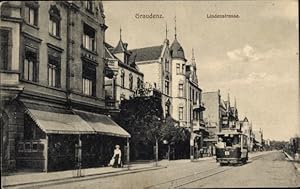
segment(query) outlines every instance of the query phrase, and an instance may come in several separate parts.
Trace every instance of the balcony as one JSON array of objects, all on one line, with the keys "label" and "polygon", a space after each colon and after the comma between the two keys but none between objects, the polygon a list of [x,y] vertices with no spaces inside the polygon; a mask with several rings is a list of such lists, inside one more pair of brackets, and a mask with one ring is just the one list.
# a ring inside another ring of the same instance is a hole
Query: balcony
[{"label": "balcony", "polygon": [[204,103],[201,102],[200,104],[198,100],[197,102],[193,104],[193,110],[196,111],[200,111],[201,112],[205,110]]},{"label": "balcony", "polygon": [[207,130],[207,128],[205,126],[205,122],[202,120],[193,120],[192,123],[193,127],[193,131],[202,130],[208,131]]},{"label": "balcony", "polygon": [[19,73],[14,71],[0,71],[0,92],[1,100],[10,100],[16,97],[18,93],[22,91],[23,89],[23,87],[19,85]]}]

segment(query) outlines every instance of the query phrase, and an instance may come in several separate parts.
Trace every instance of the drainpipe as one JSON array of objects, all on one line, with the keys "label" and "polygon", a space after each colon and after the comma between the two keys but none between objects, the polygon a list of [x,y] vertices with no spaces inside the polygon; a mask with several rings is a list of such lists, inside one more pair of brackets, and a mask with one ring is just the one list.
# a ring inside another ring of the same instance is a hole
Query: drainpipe
[{"label": "drainpipe", "polygon": [[67,58],[66,65],[66,101],[67,107],[71,109],[70,96],[70,76],[71,78],[70,69],[70,63],[72,60],[71,54],[72,42],[72,37],[71,28],[73,24],[71,18],[71,6],[72,5],[68,4],[67,13],[67,45],[66,54]]}]

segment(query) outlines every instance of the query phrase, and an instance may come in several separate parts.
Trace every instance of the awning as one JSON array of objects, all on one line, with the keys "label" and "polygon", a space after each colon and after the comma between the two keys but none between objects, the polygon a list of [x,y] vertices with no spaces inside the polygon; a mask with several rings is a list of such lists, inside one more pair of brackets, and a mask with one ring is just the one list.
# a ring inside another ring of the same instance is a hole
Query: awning
[{"label": "awning", "polygon": [[79,115],[80,117],[86,121],[89,125],[91,127],[98,133],[100,134],[114,136],[123,137],[127,138],[130,137],[130,134],[124,129],[116,123],[109,117],[108,116],[94,113],[81,111],[77,110],[74,110],[75,114]]},{"label": "awning", "polygon": [[56,134],[92,134],[96,132],[89,125],[89,124],[79,117],[79,116],[66,111],[64,112],[57,113],[57,112],[44,111],[31,109],[27,108],[26,112],[35,122],[45,133]]}]

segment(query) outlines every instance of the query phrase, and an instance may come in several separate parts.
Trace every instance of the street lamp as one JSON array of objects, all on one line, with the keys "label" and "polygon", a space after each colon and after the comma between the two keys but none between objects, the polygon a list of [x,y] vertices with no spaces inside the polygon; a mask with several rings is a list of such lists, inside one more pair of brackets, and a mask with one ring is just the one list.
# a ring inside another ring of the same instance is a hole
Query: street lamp
[{"label": "street lamp", "polygon": [[168,161],[170,161],[170,146],[168,141],[167,140],[163,140],[163,143],[166,145],[168,145],[168,154],[167,152],[168,156]]}]

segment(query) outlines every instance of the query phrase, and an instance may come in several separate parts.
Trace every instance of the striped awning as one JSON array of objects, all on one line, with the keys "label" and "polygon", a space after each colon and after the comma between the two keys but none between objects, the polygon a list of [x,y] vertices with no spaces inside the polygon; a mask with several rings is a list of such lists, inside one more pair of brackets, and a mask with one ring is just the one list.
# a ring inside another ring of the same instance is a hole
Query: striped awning
[{"label": "striped awning", "polygon": [[53,134],[91,134],[95,133],[95,132],[92,127],[91,128],[87,122],[86,122],[79,116],[66,111],[66,112],[61,113],[63,112],[58,113],[54,112],[37,110],[26,108],[26,112],[32,119],[37,125],[43,131],[46,133]]},{"label": "striped awning", "polygon": [[89,124],[89,126],[93,128],[96,133],[106,135],[121,137],[127,138],[131,137],[129,133],[124,129],[116,123],[109,117],[105,115],[82,111],[74,110],[74,113],[78,115]]}]

